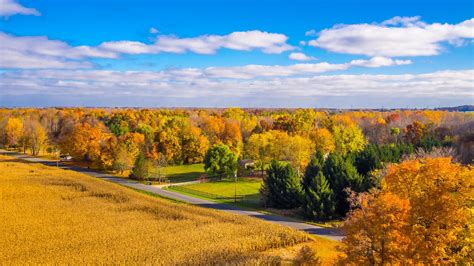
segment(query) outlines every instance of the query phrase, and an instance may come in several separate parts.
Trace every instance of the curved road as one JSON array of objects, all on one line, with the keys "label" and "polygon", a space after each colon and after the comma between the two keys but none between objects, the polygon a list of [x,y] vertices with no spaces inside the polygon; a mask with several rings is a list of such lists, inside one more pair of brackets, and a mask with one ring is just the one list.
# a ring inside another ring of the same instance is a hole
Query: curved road
[{"label": "curved road", "polygon": [[[102,179],[128,187],[156,194],[160,196],[176,200],[204,207],[223,211],[236,214],[249,216],[286,226],[315,235],[333,240],[340,241],[343,236],[341,233],[335,230],[313,225],[289,218],[275,215],[265,214],[255,211],[244,210],[234,206],[218,203],[211,201],[193,197],[166,190],[158,186],[145,185],[133,180],[125,179],[79,167],[75,166],[70,166],[60,165],[60,168],[79,172],[98,178]],[[0,150],[1,154],[10,156],[30,162],[39,163],[51,166],[56,166],[56,161],[33,157],[30,156],[3,150]]]}]

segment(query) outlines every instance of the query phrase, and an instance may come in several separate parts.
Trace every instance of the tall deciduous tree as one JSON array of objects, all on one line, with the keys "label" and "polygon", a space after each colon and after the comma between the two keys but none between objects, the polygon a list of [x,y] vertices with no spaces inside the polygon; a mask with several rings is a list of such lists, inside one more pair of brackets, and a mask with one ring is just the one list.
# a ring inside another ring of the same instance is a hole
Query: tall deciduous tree
[{"label": "tall deciduous tree", "polygon": [[319,128],[315,130],[311,132],[310,131],[309,137],[314,144],[315,145],[315,149],[322,152],[323,154],[327,154],[334,151],[335,149],[335,143],[334,138],[330,131],[328,129],[324,128]]},{"label": "tall deciduous tree", "polygon": [[25,123],[23,134],[24,141],[25,141],[27,145],[30,149],[32,154],[36,156],[37,155],[38,155],[41,149],[45,143],[47,139],[46,131],[43,127],[38,121],[34,120],[30,120]]},{"label": "tall deciduous tree", "polygon": [[129,177],[140,180],[144,180],[150,178],[153,172],[154,165],[152,160],[148,158],[145,157],[143,153],[140,153],[137,157],[135,161],[134,166]]},{"label": "tall deciduous tree", "polygon": [[8,119],[8,120],[5,127],[5,133],[6,145],[9,146],[17,146],[22,135],[23,127],[23,122],[18,118],[12,117]]},{"label": "tall deciduous tree", "polygon": [[364,136],[361,130],[358,126],[354,125],[349,125],[347,126],[343,125],[334,126],[333,133],[335,142],[336,150],[339,153],[344,156],[349,153],[361,151],[364,147],[366,143]]},{"label": "tall deciduous tree", "polygon": [[347,235],[344,241],[344,250],[347,256],[346,262],[358,264],[384,264],[437,265],[442,264],[465,265],[471,265],[473,261],[472,197],[474,188],[473,178],[474,170],[470,167],[466,167],[452,163],[450,158],[426,158],[422,160],[412,160],[403,162],[398,165],[392,165],[383,179],[381,192],[367,196],[362,200],[359,208],[352,212],[345,226]]}]

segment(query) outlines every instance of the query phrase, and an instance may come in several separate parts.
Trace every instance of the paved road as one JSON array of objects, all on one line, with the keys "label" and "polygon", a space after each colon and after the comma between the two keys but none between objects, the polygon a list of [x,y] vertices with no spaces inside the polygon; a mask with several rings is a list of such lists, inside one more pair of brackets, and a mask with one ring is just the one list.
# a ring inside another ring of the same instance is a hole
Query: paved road
[{"label": "paved road", "polygon": [[[189,196],[166,190],[159,186],[152,186],[143,184],[132,180],[119,178],[106,174],[79,167],[75,166],[70,166],[60,165],[60,168],[79,172],[125,186],[140,190],[149,192],[168,198],[181,201],[199,206],[223,211],[236,214],[249,216],[286,226],[315,235],[334,240],[340,241],[343,236],[338,232],[334,230],[313,225],[288,218],[275,215],[264,214],[256,211],[252,211],[244,210],[234,206],[219,203]],[[56,162],[54,161],[33,157],[26,155],[0,150],[0,154],[11,156],[30,162],[39,163],[51,166],[56,166]]]}]

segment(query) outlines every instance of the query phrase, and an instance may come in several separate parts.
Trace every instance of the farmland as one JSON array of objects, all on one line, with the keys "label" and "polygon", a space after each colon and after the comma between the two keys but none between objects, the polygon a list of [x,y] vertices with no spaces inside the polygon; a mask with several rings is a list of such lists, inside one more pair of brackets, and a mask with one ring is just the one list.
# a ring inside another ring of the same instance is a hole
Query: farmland
[{"label": "farmland", "polygon": [[0,159],[0,196],[3,203],[0,207],[0,261],[10,264],[27,263],[151,263],[159,264],[262,263],[275,262],[281,260],[292,260],[302,246],[309,246],[319,251],[318,255],[323,262],[329,262],[337,256],[335,249],[336,242],[310,237],[303,233],[247,217],[243,217],[173,202],[139,193],[117,185],[98,180],[82,174],[40,165],[22,163],[3,156]]}]

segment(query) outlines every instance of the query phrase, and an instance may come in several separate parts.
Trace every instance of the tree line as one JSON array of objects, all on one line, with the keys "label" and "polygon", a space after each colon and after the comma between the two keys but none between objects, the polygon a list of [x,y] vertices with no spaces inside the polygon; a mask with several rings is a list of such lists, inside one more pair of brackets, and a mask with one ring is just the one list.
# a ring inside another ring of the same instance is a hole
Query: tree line
[{"label": "tree line", "polygon": [[154,174],[149,170],[157,166],[202,163],[209,175],[230,177],[236,173],[238,160],[251,159],[259,176],[264,179],[260,192],[263,204],[268,207],[300,210],[308,219],[319,221],[347,218],[344,227],[347,237],[343,240],[344,262],[356,264],[434,264],[449,263],[472,264],[472,208],[474,141],[474,121],[472,113],[465,113],[427,110],[365,111],[330,112],[311,109],[142,109],[51,108],[47,109],[0,109],[0,146],[38,155],[41,151],[51,154],[70,154],[74,160],[86,163],[92,167],[120,172],[130,171],[130,177],[142,179]]}]

